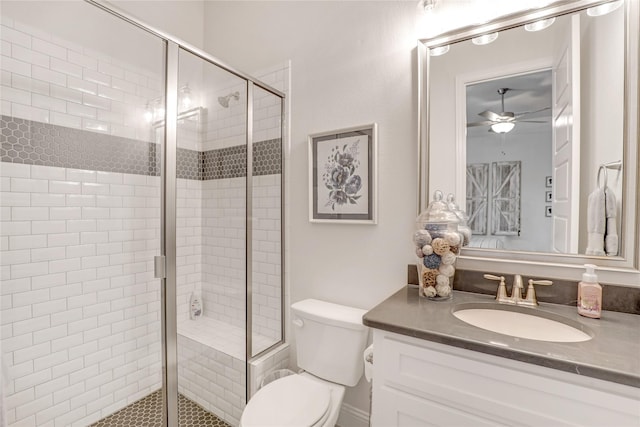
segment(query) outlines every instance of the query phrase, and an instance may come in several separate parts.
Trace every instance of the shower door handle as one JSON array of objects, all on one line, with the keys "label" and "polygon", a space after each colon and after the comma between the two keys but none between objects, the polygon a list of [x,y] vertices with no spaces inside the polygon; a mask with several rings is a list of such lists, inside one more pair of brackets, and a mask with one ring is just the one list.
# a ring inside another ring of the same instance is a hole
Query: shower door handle
[{"label": "shower door handle", "polygon": [[159,255],[161,256],[154,256],[154,278],[158,279],[162,279],[166,278],[166,259],[164,255]]}]

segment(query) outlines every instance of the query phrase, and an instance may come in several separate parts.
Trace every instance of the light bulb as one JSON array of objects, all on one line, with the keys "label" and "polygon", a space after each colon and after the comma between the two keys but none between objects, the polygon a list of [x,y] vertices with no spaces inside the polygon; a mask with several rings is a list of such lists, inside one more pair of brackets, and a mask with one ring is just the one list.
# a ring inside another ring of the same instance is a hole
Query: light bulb
[{"label": "light bulb", "polygon": [[429,52],[430,56],[439,56],[443,55],[449,51],[450,47],[450,45],[443,45],[445,46],[441,46],[434,48],[430,49]]},{"label": "light bulb", "polygon": [[491,33],[472,38],[472,42],[476,45],[485,45],[491,43],[497,39],[499,34],[498,32],[493,32],[495,33]]},{"label": "light bulb", "polygon": [[188,110],[191,106],[192,104],[191,93],[187,83],[180,91],[181,93],[180,98],[180,102],[182,110]]},{"label": "light bulb", "polygon": [[153,113],[148,103],[145,108],[145,111],[143,115],[144,119],[146,123],[151,123],[151,122],[153,119]]},{"label": "light bulb", "polygon": [[592,7],[587,9],[587,14],[593,17],[602,16],[614,11],[620,7],[623,4],[624,0],[617,0],[612,2],[606,3],[598,6]]},{"label": "light bulb", "polygon": [[526,24],[523,28],[527,31],[532,32],[540,31],[547,28],[553,24],[557,18],[553,17],[552,18],[541,20]]}]

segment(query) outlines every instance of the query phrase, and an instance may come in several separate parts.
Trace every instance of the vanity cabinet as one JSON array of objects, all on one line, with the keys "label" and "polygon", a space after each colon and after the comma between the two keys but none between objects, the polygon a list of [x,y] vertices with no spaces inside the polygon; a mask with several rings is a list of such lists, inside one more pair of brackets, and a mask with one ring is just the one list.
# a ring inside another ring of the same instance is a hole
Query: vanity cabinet
[{"label": "vanity cabinet", "polygon": [[542,426],[574,425],[581,426],[640,426],[640,389],[624,385],[460,348],[381,330],[374,328],[374,365],[372,427],[407,426],[473,426],[496,425]]}]

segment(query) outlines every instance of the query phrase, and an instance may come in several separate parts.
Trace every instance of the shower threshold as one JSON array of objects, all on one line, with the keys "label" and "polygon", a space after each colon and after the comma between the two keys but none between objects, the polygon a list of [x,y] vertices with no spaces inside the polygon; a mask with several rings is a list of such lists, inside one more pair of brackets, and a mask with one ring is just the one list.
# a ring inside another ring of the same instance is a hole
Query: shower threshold
[{"label": "shower threshold", "polygon": [[[158,390],[145,397],[108,416],[91,425],[91,427],[162,427],[162,390]],[[231,427],[231,426],[213,414],[207,411],[192,401],[180,394],[178,403],[179,409],[179,427]]]}]

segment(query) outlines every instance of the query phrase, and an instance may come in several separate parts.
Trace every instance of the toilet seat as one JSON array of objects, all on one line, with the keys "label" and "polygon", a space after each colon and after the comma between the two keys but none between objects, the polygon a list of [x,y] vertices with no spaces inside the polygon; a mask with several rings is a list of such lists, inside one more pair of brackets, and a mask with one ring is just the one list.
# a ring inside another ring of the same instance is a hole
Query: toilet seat
[{"label": "toilet seat", "polygon": [[300,375],[291,375],[271,382],[258,391],[248,403],[242,415],[240,423],[242,427],[274,426],[283,427],[293,427],[322,425],[329,415],[331,405],[331,393],[329,388]]}]

